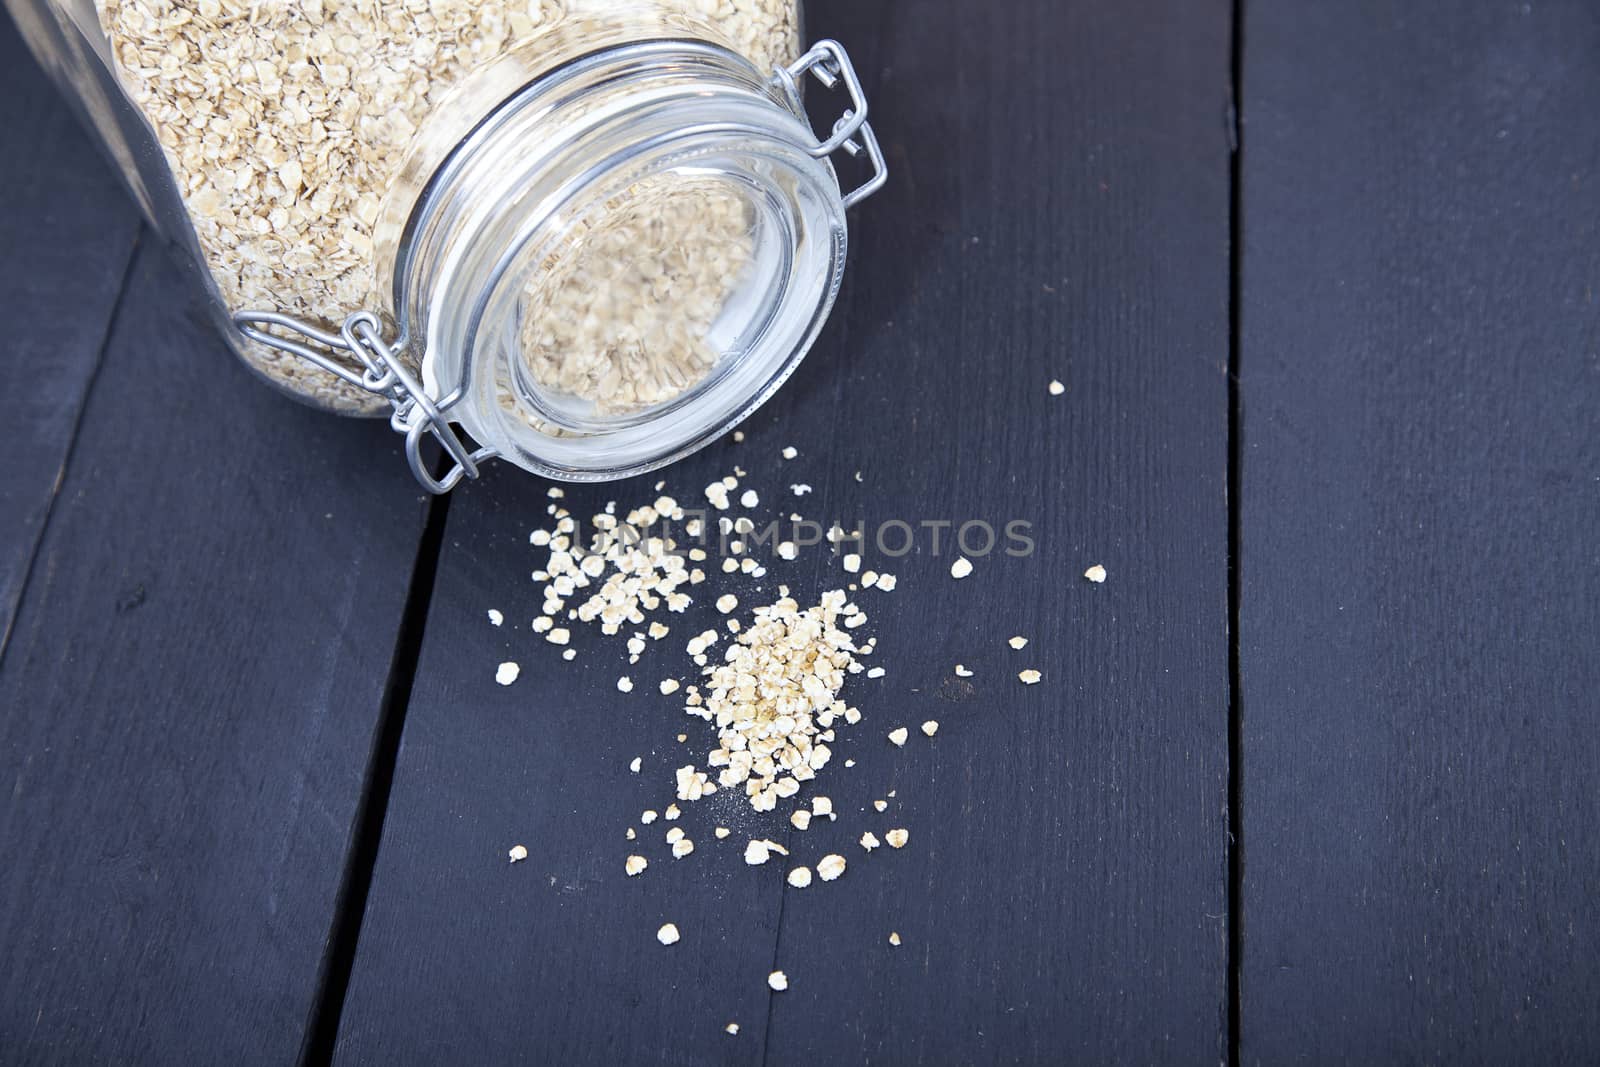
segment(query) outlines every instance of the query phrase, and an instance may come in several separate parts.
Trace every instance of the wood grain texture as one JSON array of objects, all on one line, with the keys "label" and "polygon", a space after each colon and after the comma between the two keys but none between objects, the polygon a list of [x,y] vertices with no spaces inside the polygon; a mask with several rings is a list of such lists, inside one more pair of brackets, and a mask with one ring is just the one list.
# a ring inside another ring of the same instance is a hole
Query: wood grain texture
[{"label": "wood grain texture", "polygon": [[0,856],[0,1058],[8,1062],[285,1063],[296,1058],[310,1012],[421,522],[419,496],[383,426],[321,416],[283,399],[246,374],[186,298],[181,274],[153,241],[140,250],[0,674]]},{"label": "wood grain texture", "polygon": [[0,159],[0,322],[6,326],[5,360],[16,384],[6,389],[8,456],[0,471],[0,656],[4,650],[38,541],[61,477],[88,387],[95,371],[138,230],[138,213],[23,46],[11,19],[0,11],[0,129],[5,149]]},{"label": "wood grain texture", "polygon": [[1595,354],[1600,328],[1600,136],[1593,117],[1600,80],[1600,18],[1589,2],[1522,4],[1248,4],[1245,41],[1244,252],[1242,284],[1244,860],[1243,1061],[1249,1063],[1591,1063],[1600,1057],[1600,876],[1596,634],[1600,632],[1600,365]]},{"label": "wood grain texture", "polygon": [[[1068,1062],[1214,1062],[1225,1056],[1226,511],[1229,11],[1224,4],[967,4],[941,0],[915,5],[809,4],[811,34],[845,40],[862,69],[893,171],[890,187],[855,214],[851,271],[831,325],[797,377],[745,427],[746,442],[719,444],[665,473],[668,491],[698,501],[701,487],[741,463],[764,500],[756,513],[842,520],[1030,520],[1038,548],[1030,558],[985,557],[962,583],[949,578],[949,532],[935,557],[926,531],[910,557],[865,562],[900,576],[896,593],[860,593],[888,677],[849,683],[865,720],[843,731],[822,784],[842,817],[799,834],[721,794],[684,815],[696,853],[673,862],[654,823],[633,846],[622,837],[641,809],[666,807],[674,767],[703,760],[709,731],[654,691],[658,678],[688,670],[682,640],[715,620],[712,580],[667,640],[630,668],[620,647],[580,630],[571,664],[528,631],[541,601],[527,532],[545,520],[544,486],[502,466],[455,499],[342,1028],[340,1062]],[[747,868],[739,857],[750,834],[787,836],[799,863],[839,850],[851,864],[840,883],[785,890],[781,865]],[[806,600],[847,579],[836,560],[815,551],[737,588],[744,607],[771,599],[778,581]],[[575,514],[654,498],[651,479],[566,491]],[[909,848],[863,853],[855,839],[899,825],[912,831]],[[521,679],[504,689],[492,680],[502,659],[521,662]],[[641,878],[625,878],[622,859],[635,848],[652,862]],[[764,976],[776,965],[790,976],[789,992],[769,995]],[[684,940],[662,949],[653,933],[670,919]],[[914,731],[903,751],[883,739],[897,724]],[[1080,578],[1097,561],[1111,570],[1104,587]],[[1015,676],[1031,665],[1047,680],[1028,689]],[[931,742],[915,731],[926,718],[943,724]],[[521,842],[531,857],[510,866],[505,850]],[[625,672],[638,684],[624,697],[613,684]],[[884,816],[869,804],[896,791]]]}]

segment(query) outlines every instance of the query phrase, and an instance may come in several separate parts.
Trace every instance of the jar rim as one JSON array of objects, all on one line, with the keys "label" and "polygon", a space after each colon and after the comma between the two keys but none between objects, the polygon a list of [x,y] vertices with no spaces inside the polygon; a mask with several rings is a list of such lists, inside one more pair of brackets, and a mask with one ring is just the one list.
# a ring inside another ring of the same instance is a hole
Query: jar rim
[{"label": "jar rim", "polygon": [[[396,263],[396,305],[403,334],[421,355],[423,380],[438,396],[461,391],[454,416],[475,439],[528,470],[565,480],[609,480],[657,468],[701,447],[762,404],[793,371],[817,335],[839,290],[846,244],[843,197],[830,163],[812,153],[806,122],[747,59],[704,41],[664,40],[629,44],[598,51],[534,81],[485,120],[440,167],[414,213]],[[516,287],[578,217],[607,210],[611,199],[645,179],[685,170],[745,193],[764,215],[772,304],[760,326],[737,350],[719,353],[716,372],[680,397],[626,418],[585,422],[555,412],[519,379],[513,383],[508,330],[520,329]]]}]

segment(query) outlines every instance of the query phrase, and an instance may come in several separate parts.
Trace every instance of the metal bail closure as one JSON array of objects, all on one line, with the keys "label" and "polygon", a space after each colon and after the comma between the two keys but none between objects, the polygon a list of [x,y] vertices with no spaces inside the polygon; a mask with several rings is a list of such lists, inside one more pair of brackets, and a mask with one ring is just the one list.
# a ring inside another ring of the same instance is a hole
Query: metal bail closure
[{"label": "metal bail closure", "polygon": [[830,91],[842,82],[850,98],[850,106],[835,123],[829,136],[808,149],[812,157],[823,158],[842,148],[853,158],[864,150],[873,168],[873,176],[843,197],[843,206],[848,209],[882,188],[887,179],[886,162],[878,141],[867,119],[868,107],[860,81],[844,48],[838,42],[825,39],[817,43],[795,63],[786,68],[776,68],[773,81],[802,115],[800,80],[808,72]]},{"label": "metal bail closure", "polygon": [[[233,322],[247,338],[282,352],[297,355],[351,385],[387,399],[391,406],[390,427],[405,436],[407,460],[416,479],[429,493],[442,494],[451,490],[463,477],[478,478],[478,464],[499,454],[487,446],[471,452],[451,427],[446,413],[463,396],[460,387],[441,399],[434,400],[399,357],[399,347],[383,340],[380,320],[372,312],[360,311],[347,316],[337,336],[282,312],[244,311],[233,314]],[[432,435],[454,462],[442,478],[434,478],[423,461],[421,445],[424,435]],[[359,371],[336,356],[336,352],[355,357],[363,369]],[[303,340],[267,332],[268,325],[291,331]]]}]

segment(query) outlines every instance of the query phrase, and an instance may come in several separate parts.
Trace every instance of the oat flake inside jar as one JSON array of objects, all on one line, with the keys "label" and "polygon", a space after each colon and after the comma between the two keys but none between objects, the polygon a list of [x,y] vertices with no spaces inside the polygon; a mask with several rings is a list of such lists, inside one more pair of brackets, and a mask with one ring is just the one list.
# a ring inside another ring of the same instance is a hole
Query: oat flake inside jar
[{"label": "oat flake inside jar", "polygon": [[[762,403],[797,365],[824,322],[839,286],[846,250],[846,209],[881,186],[886,173],[859,82],[842,47],[828,40],[801,52],[799,0],[5,0],[33,50],[74,96],[155,226],[188,251],[236,353],[275,386],[342,414],[388,414],[423,485],[443,493],[495,455],[550,477],[581,481],[622,477],[664,465],[706,443]],[[815,131],[799,99],[807,80],[837,92],[837,123]],[[866,182],[843,190],[829,158],[839,151],[865,158]],[[445,474],[429,471],[420,445],[431,434],[446,450]]]}]

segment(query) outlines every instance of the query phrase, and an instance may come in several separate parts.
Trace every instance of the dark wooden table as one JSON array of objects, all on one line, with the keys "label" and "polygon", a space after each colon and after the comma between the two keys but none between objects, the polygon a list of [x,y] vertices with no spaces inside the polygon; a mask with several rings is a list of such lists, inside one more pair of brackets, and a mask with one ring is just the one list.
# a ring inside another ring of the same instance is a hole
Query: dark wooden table
[{"label": "dark wooden table", "polygon": [[[0,304],[10,451],[0,491],[0,1062],[87,1063],[1593,1063],[1600,1053],[1600,120],[1600,13],[1586,0],[1478,4],[1135,2],[813,3],[811,31],[847,41],[864,73],[894,178],[855,218],[850,273],[834,319],[801,372],[745,429],[665,473],[684,497],[741,463],[760,487],[810,482],[806,513],[847,519],[1031,521],[1039,550],[953,582],[925,540],[895,565],[901,589],[868,604],[888,678],[859,697],[866,715],[827,788],[846,817],[807,836],[853,857],[847,878],[823,889],[787,890],[778,864],[752,869],[691,810],[698,854],[627,880],[621,832],[644,806],[664,806],[681,718],[647,690],[619,700],[620,654],[585,635],[579,664],[562,663],[527,631],[539,602],[527,532],[544,520],[546,484],[501,465],[447,499],[423,499],[384,426],[312,414],[252,381],[207,329],[179,273],[6,25],[0,25]],[[889,790],[912,846],[857,859],[863,808]],[[653,478],[568,491],[575,513],[650,496]],[[839,581],[838,563],[821,556],[790,576],[809,595]],[[895,751],[882,732],[931,717],[941,732]],[[502,658],[523,663],[515,687],[492,683]],[[669,918],[685,935],[670,952],[653,941]],[[1025,689],[1012,676],[1031,663],[1046,681]],[[1003,642],[1028,634],[1027,664]]]}]

